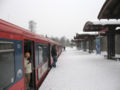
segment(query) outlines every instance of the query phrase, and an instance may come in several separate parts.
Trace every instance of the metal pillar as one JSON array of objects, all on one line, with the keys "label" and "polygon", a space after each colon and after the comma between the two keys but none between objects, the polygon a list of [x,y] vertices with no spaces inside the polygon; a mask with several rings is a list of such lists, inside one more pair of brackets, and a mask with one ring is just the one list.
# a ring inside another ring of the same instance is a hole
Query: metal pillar
[{"label": "metal pillar", "polygon": [[112,59],[113,56],[114,58],[115,54],[115,31],[111,29],[107,32],[107,55],[108,53],[107,57],[108,59]]},{"label": "metal pillar", "polygon": [[87,48],[86,41],[83,42],[83,43],[84,52],[85,50],[86,52],[86,46]]},{"label": "metal pillar", "polygon": [[93,44],[92,46],[92,40],[90,38],[89,43],[89,53],[92,53],[93,51],[93,47],[92,49]]}]

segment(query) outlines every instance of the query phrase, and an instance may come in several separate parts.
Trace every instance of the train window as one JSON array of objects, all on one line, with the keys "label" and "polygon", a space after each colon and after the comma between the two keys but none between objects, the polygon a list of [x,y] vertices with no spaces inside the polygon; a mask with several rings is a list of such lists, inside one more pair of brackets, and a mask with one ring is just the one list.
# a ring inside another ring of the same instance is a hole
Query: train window
[{"label": "train window", "polygon": [[43,62],[47,62],[46,61],[48,58],[48,46],[46,44],[43,48],[44,53],[43,54],[43,58],[44,56]]},{"label": "train window", "polygon": [[0,74],[0,89],[2,89],[6,87],[12,83],[14,82],[14,43],[12,42],[0,41],[0,72],[3,72],[1,73]]},{"label": "train window", "polygon": [[46,45],[41,45],[38,47],[39,51],[39,65],[43,63],[44,61],[45,63],[48,58],[48,46]]},{"label": "train window", "polygon": [[43,50],[41,46],[37,47],[39,48],[39,64],[42,64],[43,60]]},{"label": "train window", "polygon": [[0,41],[0,50],[3,50],[4,53],[5,50],[9,50],[14,48],[13,42]]}]

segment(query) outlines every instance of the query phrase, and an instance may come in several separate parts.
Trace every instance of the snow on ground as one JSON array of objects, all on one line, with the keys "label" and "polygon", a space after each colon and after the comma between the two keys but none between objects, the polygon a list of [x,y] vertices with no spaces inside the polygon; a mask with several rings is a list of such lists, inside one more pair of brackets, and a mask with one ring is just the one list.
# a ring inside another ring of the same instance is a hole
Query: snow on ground
[{"label": "snow on ground", "polygon": [[108,60],[103,57],[104,56],[93,54],[88,54],[87,52],[79,51],[74,48],[73,49],[67,48],[67,50],[63,52],[61,56],[59,58],[57,63],[57,67],[56,68],[52,68],[45,80],[39,89],[40,90],[120,90],[120,62],[118,61]]}]

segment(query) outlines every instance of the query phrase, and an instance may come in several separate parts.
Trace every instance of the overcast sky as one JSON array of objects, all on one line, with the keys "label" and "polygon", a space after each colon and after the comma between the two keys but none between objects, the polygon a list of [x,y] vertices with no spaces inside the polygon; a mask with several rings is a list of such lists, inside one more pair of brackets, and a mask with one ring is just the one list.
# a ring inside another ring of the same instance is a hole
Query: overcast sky
[{"label": "overcast sky", "polygon": [[34,20],[37,24],[36,32],[40,34],[45,35],[47,34],[48,36],[59,37],[65,36],[70,39],[72,39],[75,34],[78,33],[82,32],[83,27],[86,21],[91,20],[96,20],[99,12],[101,8],[105,1],[106,0],[0,0],[0,18],[4,20],[8,21],[17,25],[24,28],[28,29],[28,23],[30,20]]}]

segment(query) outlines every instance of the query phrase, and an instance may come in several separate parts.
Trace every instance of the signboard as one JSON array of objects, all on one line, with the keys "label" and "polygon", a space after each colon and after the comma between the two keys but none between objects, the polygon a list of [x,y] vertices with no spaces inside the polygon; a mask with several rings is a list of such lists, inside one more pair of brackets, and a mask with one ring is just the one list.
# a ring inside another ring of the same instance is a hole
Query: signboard
[{"label": "signboard", "polygon": [[96,39],[96,53],[99,54],[100,54],[100,39]]}]

